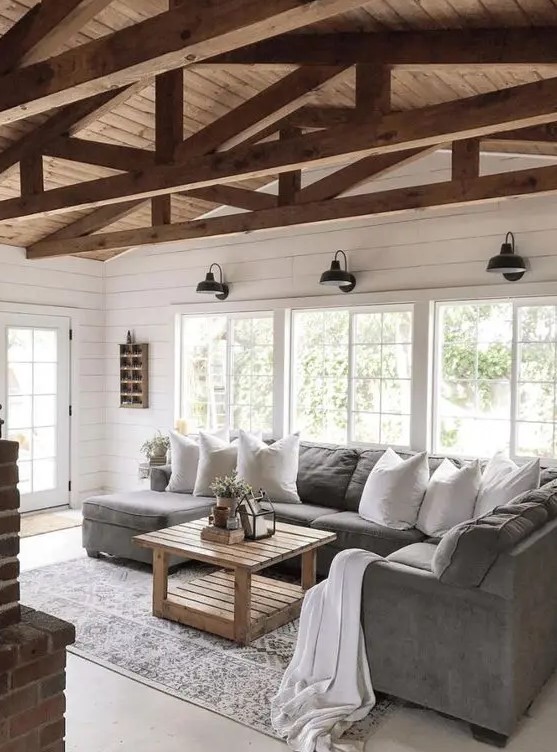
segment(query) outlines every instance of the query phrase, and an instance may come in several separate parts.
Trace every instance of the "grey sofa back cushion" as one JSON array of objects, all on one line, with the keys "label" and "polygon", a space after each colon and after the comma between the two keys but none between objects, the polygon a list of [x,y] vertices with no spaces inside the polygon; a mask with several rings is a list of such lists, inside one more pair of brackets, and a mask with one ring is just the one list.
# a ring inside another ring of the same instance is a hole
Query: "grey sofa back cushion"
[{"label": "grey sofa back cushion", "polygon": [[345,498],[348,485],[358,462],[358,452],[352,448],[306,442],[302,442],[300,446],[299,467],[297,481],[298,492],[302,502],[339,510],[345,510]]},{"label": "grey sofa back cushion", "polygon": [[551,518],[550,512],[553,508],[553,501],[548,498],[535,500],[535,492],[528,492],[516,498],[511,504],[498,507],[492,512],[477,519],[462,523],[454,527],[441,539],[434,556],[432,564],[432,571],[441,582],[460,587],[476,587],[480,585],[499,555],[508,551],[541,527]]},{"label": "grey sofa back cushion", "polygon": [[[365,484],[371,471],[384,452],[384,448],[375,450],[359,450],[359,458],[358,463],[350,481],[347,491],[345,505],[347,510],[352,511],[358,511],[360,501]],[[444,457],[436,455],[430,455],[428,459],[430,471],[430,475],[436,470],[443,461]],[[397,451],[397,454],[405,460],[417,453],[409,451]],[[462,462],[456,459],[450,459],[459,469],[462,465]]]}]

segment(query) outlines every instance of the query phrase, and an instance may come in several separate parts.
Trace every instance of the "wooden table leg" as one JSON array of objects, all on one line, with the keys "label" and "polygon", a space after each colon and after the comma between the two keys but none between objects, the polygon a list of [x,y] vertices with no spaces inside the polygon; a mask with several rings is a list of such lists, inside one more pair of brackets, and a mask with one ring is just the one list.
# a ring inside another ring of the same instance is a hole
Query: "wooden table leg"
[{"label": "wooden table leg", "polygon": [[163,604],[167,596],[168,574],[168,556],[166,552],[155,549],[153,552],[153,615],[159,617],[163,617]]},{"label": "wooden table leg", "polygon": [[301,554],[301,585],[304,590],[306,590],[312,587],[316,584],[317,549],[315,548]]},{"label": "wooden table leg", "polygon": [[237,567],[235,571],[234,619],[234,623],[235,641],[243,645],[248,645],[251,641],[251,572],[245,569]]}]

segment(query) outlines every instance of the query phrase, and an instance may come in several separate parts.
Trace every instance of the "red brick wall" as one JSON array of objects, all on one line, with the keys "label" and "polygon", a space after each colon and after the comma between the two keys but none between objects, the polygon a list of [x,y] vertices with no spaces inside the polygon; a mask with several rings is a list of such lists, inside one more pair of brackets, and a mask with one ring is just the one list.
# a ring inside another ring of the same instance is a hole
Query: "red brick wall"
[{"label": "red brick wall", "polygon": [[19,531],[20,519],[18,511],[19,503],[19,493],[17,489],[18,473],[17,463],[18,451],[18,443],[0,440],[0,628],[19,622],[20,617],[18,576],[19,572],[19,566],[17,558],[19,551]]},{"label": "red brick wall", "polygon": [[18,561],[19,543],[19,494],[17,490],[17,443],[0,440],[0,752],[64,752],[65,678],[66,646],[75,640],[75,631],[72,625],[41,612],[19,605]]}]

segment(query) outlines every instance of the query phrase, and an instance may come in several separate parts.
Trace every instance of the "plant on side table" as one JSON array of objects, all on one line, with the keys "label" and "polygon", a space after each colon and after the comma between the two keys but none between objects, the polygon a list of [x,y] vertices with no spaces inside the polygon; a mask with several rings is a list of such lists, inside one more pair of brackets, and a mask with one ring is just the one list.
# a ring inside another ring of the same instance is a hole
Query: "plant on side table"
[{"label": "plant on side table", "polygon": [[162,434],[159,429],[152,438],[145,441],[140,448],[141,453],[147,458],[151,466],[165,465],[167,453],[170,447],[170,441],[168,436]]}]

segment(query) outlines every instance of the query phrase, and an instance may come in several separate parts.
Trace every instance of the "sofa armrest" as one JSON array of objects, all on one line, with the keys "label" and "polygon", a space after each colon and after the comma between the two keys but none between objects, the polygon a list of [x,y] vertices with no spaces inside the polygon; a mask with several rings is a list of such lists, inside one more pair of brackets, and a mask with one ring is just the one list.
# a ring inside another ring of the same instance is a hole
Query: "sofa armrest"
[{"label": "sofa armrest", "polygon": [[169,482],[171,474],[171,465],[165,465],[163,466],[156,466],[151,468],[150,473],[150,486],[152,491],[164,492]]}]

